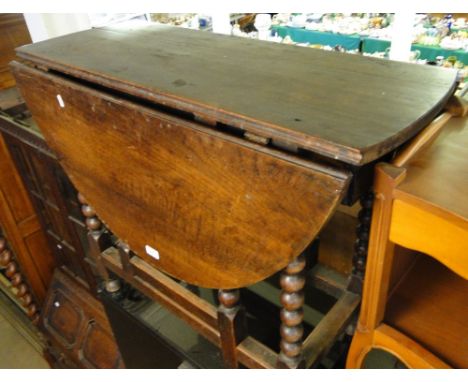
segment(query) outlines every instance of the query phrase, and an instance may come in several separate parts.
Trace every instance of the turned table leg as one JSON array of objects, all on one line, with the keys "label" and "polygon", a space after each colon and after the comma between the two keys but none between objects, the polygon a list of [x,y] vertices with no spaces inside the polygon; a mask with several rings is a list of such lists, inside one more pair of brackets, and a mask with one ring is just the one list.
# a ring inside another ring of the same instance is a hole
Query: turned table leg
[{"label": "turned table leg", "polygon": [[111,245],[109,235],[105,231],[102,223],[98,217],[97,217],[93,207],[88,204],[84,196],[79,192],[78,197],[79,202],[82,204],[81,210],[86,219],[85,223],[88,229],[88,240],[90,247],[89,254],[96,264],[97,270],[102,278],[107,282],[110,279],[107,271],[100,260],[100,254]]},{"label": "turned table leg", "polygon": [[218,323],[221,339],[221,346],[224,360],[226,368],[237,368],[238,364],[236,350],[237,345],[247,336],[245,310],[239,303],[240,297],[240,293],[239,289],[234,289],[230,290],[219,290],[218,295],[219,302],[218,313]]},{"label": "turned table leg", "polygon": [[282,307],[280,315],[282,323],[280,329],[281,338],[280,347],[280,353],[278,357],[277,364],[277,368],[299,368],[304,367],[304,361],[302,353],[303,321],[303,309],[304,299],[303,288],[305,284],[305,276],[303,271],[305,266],[305,256],[302,254],[288,264],[281,274],[280,281],[282,291],[281,294],[281,303]]},{"label": "turned table leg", "polygon": [[103,279],[105,284],[105,288],[113,297],[118,298],[120,295],[121,285],[120,280],[111,278],[104,265],[102,264],[100,256],[103,251],[112,245],[109,235],[106,231],[101,221],[97,216],[92,206],[89,205],[83,195],[79,192],[78,199],[82,206],[81,210],[86,219],[86,225],[88,229],[88,240],[90,247],[89,253],[92,258],[93,259],[99,274]]},{"label": "turned table leg", "polygon": [[352,273],[348,289],[353,292],[360,294],[362,294],[362,288],[367,258],[372,212],[372,208],[374,197],[373,191],[370,191],[363,195],[360,200],[361,208],[358,217],[359,222],[357,228],[357,239],[355,245],[355,252],[353,258],[353,266]]},{"label": "turned table leg", "polygon": [[14,259],[13,255],[10,249],[8,249],[6,240],[0,233],[0,266],[6,267],[6,276],[10,279],[11,283],[17,290],[17,296],[26,310],[28,316],[36,326],[39,320],[39,313],[28,285],[25,282],[21,273],[18,265]]}]

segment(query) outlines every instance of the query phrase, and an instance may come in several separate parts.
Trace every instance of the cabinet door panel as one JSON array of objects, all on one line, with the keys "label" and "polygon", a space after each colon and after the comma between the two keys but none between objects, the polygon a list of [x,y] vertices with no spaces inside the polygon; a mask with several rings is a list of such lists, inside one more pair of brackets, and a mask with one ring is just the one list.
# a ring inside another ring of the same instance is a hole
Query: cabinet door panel
[{"label": "cabinet door panel", "polygon": [[66,268],[89,285],[92,291],[95,287],[95,278],[85,259],[88,248],[87,233],[77,198],[77,191],[53,156],[44,154],[30,136],[31,132],[21,126],[12,124],[10,128],[18,130],[14,136],[6,135],[6,142],[30,195],[44,231],[49,242],[49,246],[56,256],[56,262]]},{"label": "cabinet door panel", "polygon": [[114,368],[118,367],[120,360],[120,356],[114,342],[114,340],[108,331],[104,330],[100,324],[94,321],[90,321],[86,327],[82,347],[81,345],[80,356],[82,362],[89,367],[96,368]]},{"label": "cabinet door panel", "polygon": [[69,349],[76,344],[81,327],[84,325],[84,314],[82,308],[71,300],[62,290],[55,290],[51,298],[48,302],[46,315],[44,318],[44,323],[50,334],[51,334],[60,342]]},{"label": "cabinet door panel", "polygon": [[10,153],[8,142],[2,134],[0,134],[0,224],[11,248],[14,252],[16,260],[20,266],[21,272],[31,289],[37,308],[41,308],[46,295],[47,288],[51,279],[52,270],[55,264],[52,253],[46,242],[44,233],[40,226],[38,217],[35,212],[26,188],[15,165],[15,156]]},{"label": "cabinet door panel", "polygon": [[66,358],[81,367],[88,368],[117,368],[124,367],[121,357],[106,315],[101,303],[92,296],[77,281],[62,270],[58,269],[54,273],[53,280],[47,296],[46,305],[41,317],[40,324],[42,328],[51,339],[54,352],[66,354]]}]

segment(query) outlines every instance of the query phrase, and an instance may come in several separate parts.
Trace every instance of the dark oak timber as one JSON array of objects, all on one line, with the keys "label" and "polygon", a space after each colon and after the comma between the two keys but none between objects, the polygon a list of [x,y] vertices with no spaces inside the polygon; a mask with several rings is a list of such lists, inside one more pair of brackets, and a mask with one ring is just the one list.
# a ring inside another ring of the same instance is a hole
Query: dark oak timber
[{"label": "dark oak timber", "polygon": [[99,257],[102,252],[110,246],[110,240],[102,225],[102,223],[97,216],[92,206],[88,205],[86,198],[80,193],[77,194],[77,199],[81,205],[81,211],[85,218],[85,223],[88,230],[87,235],[89,246],[89,255],[93,260],[96,266],[97,271],[102,278],[107,281],[110,279],[107,270],[102,265]]},{"label": "dark oak timber", "polygon": [[358,215],[359,224],[358,224],[356,232],[357,236],[354,247],[353,266],[352,273],[348,287],[349,290],[362,295],[362,281],[364,277],[366,264],[368,247],[370,226],[372,214],[372,207],[374,196],[373,192],[369,191],[368,193],[361,195],[360,202],[361,208]]},{"label": "dark oak timber", "polygon": [[304,368],[304,361],[302,353],[302,339],[304,330],[302,323],[304,314],[303,310],[304,298],[303,288],[305,284],[305,280],[304,269],[306,261],[305,256],[302,254],[288,264],[281,274],[280,282],[282,291],[280,298],[282,308],[280,314],[282,323],[280,329],[281,338],[280,347],[280,351],[276,365],[280,368]]},{"label": "dark oak timber", "polygon": [[15,57],[14,49],[17,47],[22,45],[31,43],[31,38],[23,14],[19,13],[18,14],[12,13],[2,13],[0,16],[0,29],[1,33],[0,48],[0,89],[4,89],[11,88],[15,85],[15,81],[8,67],[9,62]]},{"label": "dark oak timber", "polygon": [[[348,182],[348,173],[337,171],[181,120],[87,88],[55,76],[16,63],[13,68],[22,93],[44,135],[77,188],[83,193],[98,215],[134,252],[157,267],[178,278],[202,287],[231,289],[255,283],[280,270],[303,251],[316,235],[340,201]],[[147,245],[159,251],[159,260],[147,254]],[[59,105],[57,95],[64,101],[64,108]]]},{"label": "dark oak timber", "polygon": [[229,368],[237,368],[238,366],[236,346],[247,336],[247,333],[245,311],[239,301],[240,299],[240,293],[238,289],[232,290],[219,290],[218,295],[219,302],[218,313],[218,325],[220,333],[221,347],[222,349],[225,366]]},{"label": "dark oak timber", "polygon": [[113,336],[112,330],[100,302],[88,293],[71,277],[60,269],[56,269],[44,306],[39,323],[41,329],[47,334],[48,338],[61,353],[67,355],[68,362],[73,363],[68,367],[77,368],[124,368],[122,359]]},{"label": "dark oak timber", "polygon": [[203,118],[242,128],[255,134],[308,149],[315,153],[352,164],[367,163],[398,147],[428,124],[442,108],[455,89],[456,72],[439,68],[391,61],[333,52],[283,45],[164,26],[129,27],[111,27],[86,31],[22,47],[17,50],[17,55],[52,69],[180,110],[192,112]]},{"label": "dark oak timber", "polygon": [[[10,64],[18,86],[48,144],[80,193],[94,258],[104,278],[114,274],[173,313],[222,350],[226,367],[298,368],[316,366],[350,323],[360,302],[360,282],[364,274],[372,199],[368,197],[376,163],[388,160],[441,112],[456,88],[456,71],[230,37],[183,29],[157,26],[135,27],[121,26],[89,30],[19,48],[16,53],[23,61]],[[353,274],[347,290],[311,333],[308,321],[303,326],[305,271],[313,260],[303,255],[341,203],[353,204],[360,196],[363,202]],[[245,321],[253,315],[241,307],[239,289],[269,278],[282,269],[279,354],[249,335]],[[182,285],[187,284],[220,290],[218,309]],[[109,231],[118,239],[116,243],[103,242]]]}]

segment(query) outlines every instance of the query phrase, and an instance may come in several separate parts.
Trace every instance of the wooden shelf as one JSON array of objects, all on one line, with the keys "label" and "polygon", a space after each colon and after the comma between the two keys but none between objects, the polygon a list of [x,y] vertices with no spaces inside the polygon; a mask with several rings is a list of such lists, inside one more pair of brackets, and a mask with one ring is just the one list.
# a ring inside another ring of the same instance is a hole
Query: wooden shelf
[{"label": "wooden shelf", "polygon": [[468,328],[467,324],[468,310],[467,298],[468,294],[468,281],[463,279],[435,260],[427,256],[421,255],[413,267],[389,299],[385,316],[385,322],[419,343],[428,350],[452,366],[459,368],[468,368]]}]

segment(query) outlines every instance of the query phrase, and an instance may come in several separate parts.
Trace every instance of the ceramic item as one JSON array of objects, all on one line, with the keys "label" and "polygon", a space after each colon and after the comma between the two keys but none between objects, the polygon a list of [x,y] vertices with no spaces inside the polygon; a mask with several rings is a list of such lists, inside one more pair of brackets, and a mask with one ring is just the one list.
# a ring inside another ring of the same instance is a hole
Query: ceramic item
[{"label": "ceramic item", "polygon": [[270,14],[257,14],[255,18],[255,20],[254,25],[258,32],[258,39],[263,40],[267,40],[270,34],[270,30],[272,23]]}]

